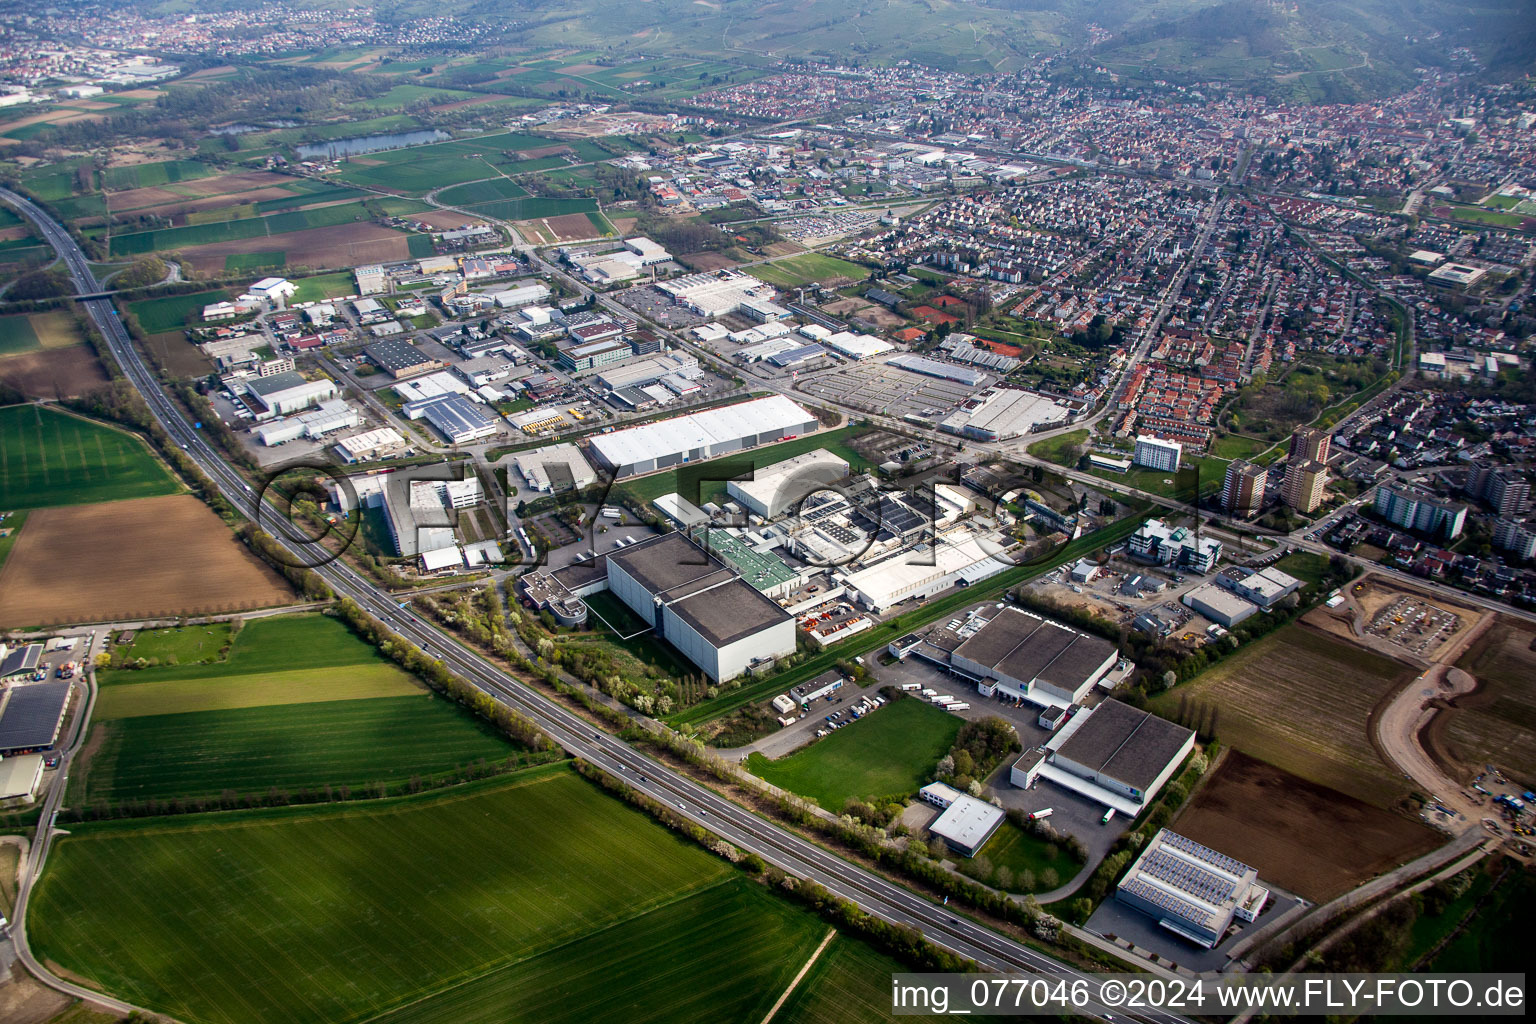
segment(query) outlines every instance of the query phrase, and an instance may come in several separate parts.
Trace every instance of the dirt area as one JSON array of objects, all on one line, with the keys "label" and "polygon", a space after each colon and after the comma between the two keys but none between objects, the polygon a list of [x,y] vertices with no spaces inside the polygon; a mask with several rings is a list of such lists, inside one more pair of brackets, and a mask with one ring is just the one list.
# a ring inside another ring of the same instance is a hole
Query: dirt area
[{"label": "dirt area", "polygon": [[223,274],[227,255],[281,250],[285,253],[287,268],[304,267],[316,268],[351,267],[361,264],[389,262],[410,258],[407,235],[372,223],[354,223],[185,248],[179,251],[200,273]]},{"label": "dirt area", "polygon": [[806,251],[806,247],[797,242],[791,241],[782,241],[769,244],[763,249],[767,255],[776,257],[796,254]]},{"label": "dirt area", "polygon": [[445,231],[489,223],[481,218],[450,211],[437,211],[410,215],[412,220]]},{"label": "dirt area", "polygon": [[264,171],[246,171],[177,183],[176,188],[181,195],[210,196],[232,193],[241,193],[265,187],[282,185],[293,181],[291,177]]},{"label": "dirt area", "polygon": [[29,237],[32,229],[28,224],[22,224],[0,230],[0,241],[11,241]]},{"label": "dirt area", "polygon": [[0,984],[0,1019],[11,1024],[43,1024],[60,1014],[73,1004],[74,1000],[43,985],[26,972],[20,965],[16,964],[12,968],[9,980]]},{"label": "dirt area", "polygon": [[1171,825],[1179,833],[1256,867],[1261,878],[1316,902],[1324,902],[1385,871],[1434,849],[1442,840],[1435,831],[1408,818],[1379,809],[1235,751],[1230,751]]},{"label": "dirt area", "polygon": [[144,343],[144,347],[156,363],[170,371],[173,375],[182,378],[205,377],[215,370],[213,361],[200,349],[189,341],[183,332],[173,331],[149,336]]},{"label": "dirt area", "polygon": [[638,216],[624,216],[609,214],[608,219],[615,227],[621,236],[628,236],[638,221]]},{"label": "dirt area", "polygon": [[[1358,606],[1367,632],[1374,632],[1396,646],[1429,660],[1437,660],[1442,652],[1457,645],[1477,623],[1483,613],[1475,609],[1394,584],[1373,576],[1349,587],[1349,600]],[[1454,618],[1454,628],[1436,630],[1428,624],[1423,634],[1388,627],[1400,624],[1390,622],[1394,617],[1412,621],[1426,617],[1447,624]],[[1435,632],[1434,642],[1425,644],[1420,641]]]},{"label": "dirt area", "polygon": [[542,223],[548,226],[554,233],[557,241],[564,241],[593,238],[601,234],[591,219],[585,213],[577,213],[542,219]]},{"label": "dirt area", "polygon": [[1475,677],[1476,685],[1472,692],[1436,702],[1441,710],[1419,737],[1427,751],[1451,778],[1464,781],[1483,770],[1484,765],[1492,764],[1527,787],[1536,786],[1536,625],[1501,615],[1491,627],[1471,644],[1455,665]]},{"label": "dirt area", "polygon": [[[684,259],[689,267],[698,272],[704,272],[732,268],[739,262],[722,253],[712,252],[701,252],[687,255]],[[620,227],[621,232],[626,229]]]},{"label": "dirt area", "polygon": [[[225,209],[235,206],[269,200],[295,198],[291,193],[279,188],[265,188],[236,194],[188,199],[184,197],[149,207],[131,208],[119,202],[110,202],[110,209],[115,213],[132,213],[133,217],[144,215],[152,215],[171,219],[174,226],[185,226],[189,215],[208,210]],[[127,193],[118,193],[114,199]],[[154,190],[134,190],[139,191],[158,191]]]},{"label": "dirt area", "polygon": [[907,323],[902,317],[881,306],[854,298],[842,298],[823,307],[826,312],[843,317],[857,317],[871,322],[882,328],[898,327]]},{"label": "dirt area", "polygon": [[108,382],[109,378],[92,349],[81,343],[70,347],[39,350],[0,358],[0,381],[32,398],[56,398],[73,397]]},{"label": "dirt area", "polygon": [[0,573],[0,623],[13,626],[131,619],[181,614],[210,614],[279,605],[292,601],[292,592],[280,576],[253,557],[206,505],[188,494],[34,511]]}]

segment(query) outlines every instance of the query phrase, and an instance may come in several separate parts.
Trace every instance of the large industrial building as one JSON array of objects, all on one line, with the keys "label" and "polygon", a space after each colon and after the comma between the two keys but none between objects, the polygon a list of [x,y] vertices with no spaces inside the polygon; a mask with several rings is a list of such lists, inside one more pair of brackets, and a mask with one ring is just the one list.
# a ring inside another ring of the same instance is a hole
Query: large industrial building
[{"label": "large industrial building", "polygon": [[732,480],[727,483],[728,494],[750,512],[765,519],[771,518],[793,507],[809,494],[846,477],[849,471],[848,462],[824,449],[817,449],[756,470],[750,480]]},{"label": "large industrial building", "polygon": [[607,554],[606,562],[609,590],[712,679],[718,682],[735,678],[754,666],[794,653],[796,646],[794,619],[709,552],[681,533],[668,533]]},{"label": "large industrial building", "polygon": [[0,695],[0,756],[50,748],[58,739],[72,690],[72,682],[66,679],[10,685]]},{"label": "large industrial building", "polygon": [[393,338],[379,341],[367,346],[364,351],[369,360],[396,379],[401,379],[444,368],[445,364],[440,360],[424,353],[406,340]]},{"label": "large industrial building", "polygon": [[1044,747],[1026,752],[1010,770],[1010,782],[1023,789],[1043,778],[1131,818],[1139,814],[1175,773],[1183,759],[1193,750],[1194,732],[1110,698],[1091,710],[1081,711],[1060,727]]},{"label": "large industrial building", "polygon": [[1036,430],[1065,423],[1071,417],[1071,410],[1051,399],[1032,392],[1006,387],[994,386],[976,394],[938,422],[938,429],[962,436],[987,441],[1005,440],[1030,433]]},{"label": "large industrial building", "polygon": [[246,380],[245,385],[247,392],[259,402],[270,416],[284,416],[297,413],[324,400],[337,396],[336,383],[327,377],[309,381],[296,372],[289,371],[270,376]]},{"label": "large industrial building", "polygon": [[1258,917],[1269,897],[1269,890],[1259,884],[1256,869],[1164,828],[1156,834],[1118,884],[1116,900],[1152,916],[1163,927],[1203,947],[1212,948],[1219,944],[1235,918],[1250,923]]},{"label": "large industrial building", "polygon": [[[906,600],[927,598],[961,584],[973,584],[1014,566],[1002,553],[1008,543],[961,530],[939,537],[932,544],[909,549],[904,545],[888,558],[841,577],[847,591],[866,607],[878,613]],[[916,530],[925,532],[930,528],[927,520],[917,520]],[[855,545],[863,542],[854,536]],[[883,520],[879,527],[887,528]]]},{"label": "large industrial building", "polygon": [[575,444],[563,443],[544,447],[516,455],[511,463],[528,487],[538,492],[552,492],[584,488],[597,481],[595,472]]},{"label": "large industrial building", "polygon": [[1068,707],[1079,702],[1119,660],[1115,645],[1012,607],[1002,609],[951,654],[950,670],[977,681],[979,691],[984,697],[1002,693],[1045,707]]},{"label": "large industrial building", "polygon": [[440,434],[452,444],[463,444],[499,433],[501,429],[496,419],[467,397],[457,394],[445,394],[405,404],[403,411],[412,420],[423,418]]},{"label": "large industrial building", "polygon": [[672,280],[656,282],[655,287],[680,305],[701,316],[713,319],[738,311],[744,303],[754,299],[772,299],[775,290],[773,286],[735,270],[721,270],[690,275]]},{"label": "large industrial building", "polygon": [[817,417],[786,397],[772,396],[594,436],[590,442],[591,452],[601,464],[615,470],[620,477],[641,474],[723,455],[818,430]]}]

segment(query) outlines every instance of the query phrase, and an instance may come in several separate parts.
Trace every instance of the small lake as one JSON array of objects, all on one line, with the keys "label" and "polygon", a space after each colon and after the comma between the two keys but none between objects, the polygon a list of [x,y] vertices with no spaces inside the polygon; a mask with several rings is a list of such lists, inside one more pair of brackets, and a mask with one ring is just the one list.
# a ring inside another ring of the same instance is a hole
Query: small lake
[{"label": "small lake", "polygon": [[412,131],[329,140],[325,142],[297,146],[296,151],[300,158],[307,159],[360,155],[378,151],[401,148],[446,140],[453,137],[448,133],[437,129],[425,129]]}]

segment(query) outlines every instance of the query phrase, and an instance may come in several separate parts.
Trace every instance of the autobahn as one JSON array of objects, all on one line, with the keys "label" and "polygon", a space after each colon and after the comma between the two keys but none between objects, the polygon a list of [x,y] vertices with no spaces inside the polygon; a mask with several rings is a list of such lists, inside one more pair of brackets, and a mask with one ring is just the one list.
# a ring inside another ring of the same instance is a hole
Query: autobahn
[{"label": "autobahn", "polygon": [[[883,922],[918,929],[931,943],[974,961],[988,971],[1045,975],[1071,982],[1083,981],[1095,999],[1073,1011],[1108,1021],[1128,1019],[1157,1024],[1189,1024],[1184,1017],[1157,1010],[1130,1012],[1098,1003],[1099,983],[1095,977],[953,912],[884,877],[834,855],[822,847],[751,812],[609,734],[459,644],[447,634],[414,616],[340,559],[315,566],[315,570],[338,595],[348,597],[390,629],[415,644],[497,700],[535,722],[564,750],[589,762],[652,799],[678,810],[684,817],[789,874],[811,880]],[[307,533],[259,505],[257,494],[171,402],[139,354],[109,299],[88,299],[82,303],[131,383],[139,390],[158,422],[235,507],[266,529],[302,564],[317,551]],[[100,289],[82,251],[63,227],[23,196],[2,188],[0,194],[32,221],[61,257],[80,294],[95,294]],[[27,891],[41,872],[51,839],[57,802],[53,802],[37,832],[42,847],[21,887]],[[42,968],[25,948],[25,929],[18,928],[17,948],[34,973],[64,991],[77,989]]]}]

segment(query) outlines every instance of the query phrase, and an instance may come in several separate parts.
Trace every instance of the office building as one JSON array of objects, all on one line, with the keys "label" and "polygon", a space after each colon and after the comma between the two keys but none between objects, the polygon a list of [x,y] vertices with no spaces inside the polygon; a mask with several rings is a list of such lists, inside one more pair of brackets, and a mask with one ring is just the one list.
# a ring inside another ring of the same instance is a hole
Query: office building
[{"label": "office building", "polygon": [[1222,508],[1230,514],[1243,518],[1250,518],[1258,514],[1262,509],[1268,474],[1267,468],[1242,460],[1234,460],[1227,468],[1220,500]]},{"label": "office building", "polygon": [[1194,531],[1183,527],[1173,528],[1157,518],[1145,522],[1129,540],[1128,549],[1132,556],[1161,565],[1186,568],[1201,574],[1211,571],[1219,561],[1223,549],[1220,541],[1208,537],[1202,538]]}]

